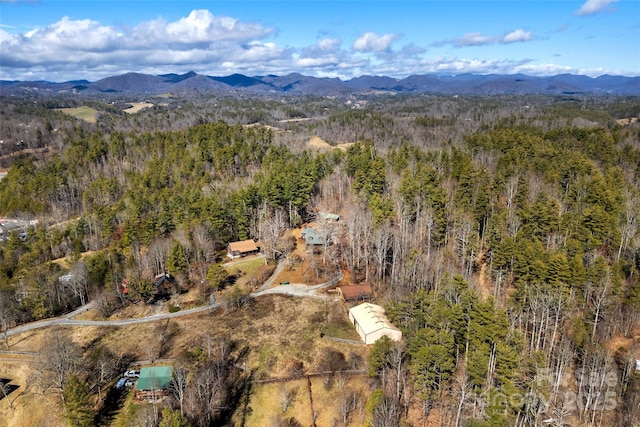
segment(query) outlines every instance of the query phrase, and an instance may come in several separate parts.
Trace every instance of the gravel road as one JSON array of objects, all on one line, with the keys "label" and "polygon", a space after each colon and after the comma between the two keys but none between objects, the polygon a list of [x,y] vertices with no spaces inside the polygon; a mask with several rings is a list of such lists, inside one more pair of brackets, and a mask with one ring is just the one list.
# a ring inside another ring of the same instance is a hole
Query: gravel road
[{"label": "gravel road", "polygon": [[[10,329],[5,332],[6,336],[11,336],[40,328],[59,325],[101,326],[99,327],[118,326],[146,323],[186,316],[212,310],[222,305],[219,303],[210,304],[186,310],[182,310],[174,313],[162,313],[140,318],[136,318],[116,320],[82,320],[74,319],[74,317],[89,310],[95,306],[95,302],[93,301],[65,315],[58,317],[29,323]],[[315,292],[321,289],[334,285],[342,278],[342,274],[328,282],[313,286],[309,286],[302,284],[279,285],[268,289],[282,269],[285,263],[280,263],[273,274],[258,291],[251,294],[250,296],[255,298],[260,296],[277,294],[318,299],[326,299],[328,296]]]}]

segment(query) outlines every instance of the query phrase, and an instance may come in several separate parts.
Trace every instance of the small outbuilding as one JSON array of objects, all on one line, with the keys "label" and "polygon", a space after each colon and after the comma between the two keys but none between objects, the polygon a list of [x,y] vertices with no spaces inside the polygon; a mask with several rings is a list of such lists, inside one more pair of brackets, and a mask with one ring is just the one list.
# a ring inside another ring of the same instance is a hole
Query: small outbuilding
[{"label": "small outbuilding", "polygon": [[135,388],[135,398],[138,400],[142,400],[157,401],[169,395],[169,387],[172,379],[173,371],[173,366],[154,366],[152,367],[144,367],[140,369],[140,375]]},{"label": "small outbuilding", "polygon": [[373,299],[374,294],[372,289],[369,284],[364,283],[359,285],[352,285],[342,286],[337,288],[338,292],[341,297],[345,302],[352,301],[367,301]]},{"label": "small outbuilding", "polygon": [[258,253],[259,249],[253,239],[252,239],[242,241],[232,242],[228,243],[228,257],[233,259],[250,255]]},{"label": "small outbuilding", "polygon": [[340,215],[332,213],[329,213],[323,212],[319,214],[321,218],[327,221],[328,222],[336,222],[340,221]]},{"label": "small outbuilding", "polygon": [[364,344],[373,344],[384,335],[395,341],[400,341],[402,338],[402,332],[390,323],[386,316],[384,308],[374,304],[368,303],[364,303],[349,309],[349,319],[354,325]]}]

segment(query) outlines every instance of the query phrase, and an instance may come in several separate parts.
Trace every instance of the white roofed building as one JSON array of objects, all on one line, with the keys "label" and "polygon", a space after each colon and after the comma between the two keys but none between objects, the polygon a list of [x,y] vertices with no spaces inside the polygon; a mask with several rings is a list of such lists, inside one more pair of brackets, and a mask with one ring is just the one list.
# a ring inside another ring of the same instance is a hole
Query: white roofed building
[{"label": "white roofed building", "polygon": [[387,336],[394,341],[400,341],[402,338],[402,332],[396,327],[391,324],[387,318],[383,307],[369,303],[364,303],[349,309],[349,318],[356,328],[357,331],[365,344],[373,344],[383,336]]}]

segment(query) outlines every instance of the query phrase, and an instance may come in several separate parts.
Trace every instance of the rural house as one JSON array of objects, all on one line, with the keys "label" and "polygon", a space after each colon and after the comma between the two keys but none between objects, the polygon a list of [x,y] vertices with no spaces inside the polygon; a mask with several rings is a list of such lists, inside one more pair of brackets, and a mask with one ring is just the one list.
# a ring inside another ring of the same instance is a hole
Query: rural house
[{"label": "rural house", "polygon": [[257,253],[260,251],[253,239],[252,239],[242,241],[232,242],[228,243],[228,257],[233,259],[246,256]]},{"label": "rural house", "polygon": [[300,237],[305,240],[305,244],[309,246],[325,245],[326,241],[326,238],[311,227],[306,227],[300,232]]},{"label": "rural house", "polygon": [[[168,296],[179,290],[179,286],[172,275],[167,272],[165,272],[155,276],[153,286],[151,292],[151,297],[147,303],[151,303],[158,299]],[[123,293],[128,293],[128,289],[125,285],[126,292],[123,291]]]},{"label": "rural house", "polygon": [[338,289],[338,293],[345,302],[352,301],[364,301],[373,299],[374,295],[371,286],[365,283],[358,285],[349,285],[336,288]]},{"label": "rural house", "polygon": [[402,338],[402,332],[390,323],[386,316],[383,307],[369,303],[364,303],[349,309],[349,319],[354,325],[364,344],[373,344],[383,336],[387,336],[394,341],[400,341]]},{"label": "rural house", "polygon": [[135,392],[135,399],[141,401],[141,400],[156,401],[161,399],[169,395],[169,388],[172,378],[173,370],[173,366],[156,366],[152,367],[144,367],[140,369],[140,376],[136,383]]}]

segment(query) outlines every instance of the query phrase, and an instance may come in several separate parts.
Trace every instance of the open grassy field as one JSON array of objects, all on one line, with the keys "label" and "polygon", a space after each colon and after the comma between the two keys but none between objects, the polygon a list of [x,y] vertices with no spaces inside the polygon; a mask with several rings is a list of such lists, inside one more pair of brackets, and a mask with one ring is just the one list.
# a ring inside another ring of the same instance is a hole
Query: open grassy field
[{"label": "open grassy field", "polygon": [[232,275],[245,274],[255,274],[260,267],[265,264],[265,259],[262,257],[254,257],[252,258],[248,258],[234,263],[230,266],[225,269]]},{"label": "open grassy field", "polygon": [[[292,418],[296,420],[303,426],[313,425],[312,411],[316,413],[316,425],[321,426],[342,425],[343,417],[341,410],[342,401],[354,392],[359,396],[358,407],[349,415],[347,426],[364,426],[369,417],[365,409],[366,400],[370,394],[367,378],[363,376],[336,376],[332,378],[312,378],[310,387],[308,378],[303,378],[281,383],[258,384],[253,386],[249,405],[251,409],[244,425],[248,427],[259,427],[273,425],[273,421],[281,417],[287,419]],[[289,392],[295,395],[292,405],[284,412],[282,404],[283,395]]]},{"label": "open grassy field", "polygon": [[355,143],[341,143],[334,146],[329,144],[319,137],[315,136],[310,139],[308,143],[310,147],[324,149],[339,149],[345,151],[351,146]]},{"label": "open grassy field", "polygon": [[146,102],[134,102],[136,103],[131,103],[132,105],[131,107],[124,110],[122,110],[126,113],[130,114],[134,114],[144,109],[153,107],[155,105],[154,104]]},{"label": "open grassy field", "polygon": [[626,125],[635,123],[639,120],[638,119],[637,117],[630,117],[628,118],[620,119],[616,120],[616,124],[617,123],[620,125]]},{"label": "open grassy field", "polygon": [[85,106],[81,107],[73,108],[62,108],[57,110],[62,112],[78,119],[84,120],[90,123],[95,124],[97,121],[98,111],[92,108]]},{"label": "open grassy field", "polygon": [[[330,351],[343,355],[345,360],[358,364],[357,369],[363,369],[367,353],[366,346],[334,342],[321,337],[320,333],[329,323],[338,325],[346,320],[346,312],[341,302],[333,301],[325,302],[316,300],[279,296],[267,296],[253,299],[245,307],[232,311],[218,310],[190,316],[149,323],[115,327],[66,326],[58,329],[44,328],[10,337],[9,344],[12,351],[39,351],[46,335],[53,333],[67,333],[77,343],[87,349],[105,346],[117,355],[125,355],[132,360],[167,359],[178,358],[187,350],[202,346],[205,339],[229,339],[234,342],[237,353],[243,352],[246,368],[254,370],[254,379],[283,378],[292,376],[292,366],[302,366],[302,374],[323,371],[324,356]],[[30,385],[29,391],[15,400],[15,407],[24,409],[10,409],[6,401],[0,400],[0,427],[51,425],[64,424],[47,422],[62,416],[55,395],[44,399],[35,386]],[[313,379],[314,407],[328,423],[319,420],[318,425],[330,425],[338,410],[335,397],[344,389],[365,387],[366,378],[355,376],[338,380],[330,387],[325,387],[323,379]],[[271,415],[282,414],[279,397],[263,385],[256,385],[251,394],[249,402],[252,412],[248,425],[258,426]],[[0,376],[9,377],[18,385],[34,384],[31,380],[36,373],[33,361],[14,362],[0,360]],[[298,401],[285,415],[299,417],[303,425],[309,425],[304,402],[308,402],[308,389],[300,389]],[[127,409],[126,405],[121,411],[123,417],[128,418]],[[112,425],[127,425],[119,421],[117,415]]]}]

